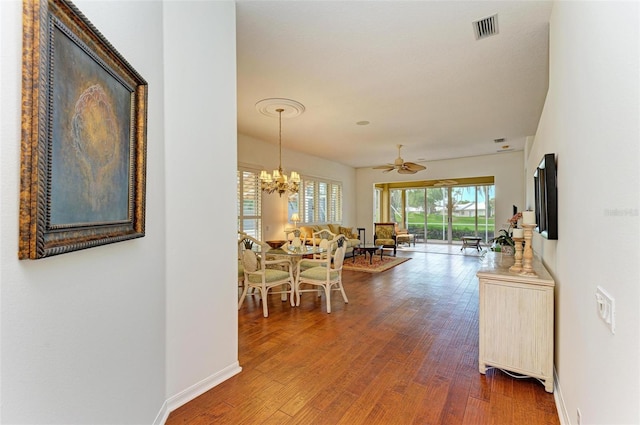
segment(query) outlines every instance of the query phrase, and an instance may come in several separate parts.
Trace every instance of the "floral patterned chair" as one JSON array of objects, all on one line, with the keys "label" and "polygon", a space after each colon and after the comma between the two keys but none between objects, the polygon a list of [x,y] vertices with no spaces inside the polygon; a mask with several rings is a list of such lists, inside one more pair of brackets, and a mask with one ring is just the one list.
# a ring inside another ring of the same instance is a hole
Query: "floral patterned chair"
[{"label": "floral patterned chair", "polygon": [[393,255],[396,256],[397,247],[397,243],[395,229],[396,223],[393,222],[389,223],[374,223],[374,244],[378,245],[382,245],[383,249],[386,248],[393,248]]}]

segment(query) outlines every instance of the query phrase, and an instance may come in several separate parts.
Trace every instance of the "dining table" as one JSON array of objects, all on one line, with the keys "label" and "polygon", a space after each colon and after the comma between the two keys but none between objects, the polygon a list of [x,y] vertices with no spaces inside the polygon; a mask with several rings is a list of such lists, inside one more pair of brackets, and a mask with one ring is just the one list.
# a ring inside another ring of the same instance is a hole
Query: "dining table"
[{"label": "dining table", "polygon": [[[290,243],[285,243],[278,247],[269,249],[266,253],[267,257],[271,256],[276,258],[281,257],[279,258],[285,257],[291,260],[295,280],[295,271],[299,262],[303,258],[324,252],[327,250],[318,246],[301,245],[297,246],[289,242]],[[286,301],[286,293],[283,293],[281,297],[282,301]],[[294,288],[296,285],[294,281]]]}]

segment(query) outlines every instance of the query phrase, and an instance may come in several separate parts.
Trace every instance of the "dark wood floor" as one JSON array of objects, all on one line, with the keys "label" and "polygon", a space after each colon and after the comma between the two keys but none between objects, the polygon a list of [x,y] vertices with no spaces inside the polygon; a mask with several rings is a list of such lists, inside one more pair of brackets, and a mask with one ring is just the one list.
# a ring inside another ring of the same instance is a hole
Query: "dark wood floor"
[{"label": "dark wood floor", "polygon": [[478,372],[478,287],[475,273],[479,264],[478,254],[460,255],[459,248],[444,253],[399,251],[397,255],[413,257],[410,261],[380,274],[345,271],[342,277],[350,303],[345,305],[339,296],[332,298],[332,314],[325,313],[324,299],[304,293],[300,307],[293,308],[274,295],[268,299],[270,316],[264,319],[258,297],[248,297],[239,313],[239,359],[242,372],[171,413],[166,424],[510,424],[559,424],[553,395],[545,392],[542,384],[533,379],[514,379],[500,371],[490,370],[485,377]]}]

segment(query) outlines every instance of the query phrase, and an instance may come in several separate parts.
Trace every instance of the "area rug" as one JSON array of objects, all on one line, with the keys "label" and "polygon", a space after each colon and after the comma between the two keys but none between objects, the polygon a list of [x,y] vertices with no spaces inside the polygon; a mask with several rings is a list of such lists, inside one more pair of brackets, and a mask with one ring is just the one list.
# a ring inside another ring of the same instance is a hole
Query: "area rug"
[{"label": "area rug", "polygon": [[385,271],[390,269],[411,259],[407,257],[393,257],[383,256],[382,261],[380,258],[380,254],[374,255],[372,263],[371,265],[369,261],[369,255],[357,255],[355,259],[351,258],[345,258],[343,265],[343,269],[348,270],[376,273]]}]

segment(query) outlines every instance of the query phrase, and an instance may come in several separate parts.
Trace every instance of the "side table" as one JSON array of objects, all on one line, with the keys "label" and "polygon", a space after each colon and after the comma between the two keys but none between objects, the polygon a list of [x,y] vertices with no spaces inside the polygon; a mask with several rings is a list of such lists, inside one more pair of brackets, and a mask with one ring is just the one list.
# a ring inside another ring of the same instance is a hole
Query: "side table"
[{"label": "side table", "polygon": [[364,228],[359,227],[358,229],[357,227],[358,235],[358,239],[360,239],[362,244],[366,244],[366,229]]},{"label": "side table", "polygon": [[481,239],[480,237],[463,236],[462,239],[462,246],[460,250],[462,251],[463,249],[470,248],[475,248],[478,250],[476,251],[481,251],[480,245]]},{"label": "side table", "polygon": [[364,253],[366,261],[366,254],[369,253],[370,259],[370,264],[372,264],[372,260],[373,256],[376,252],[376,251],[380,250],[381,262],[383,258],[383,252],[382,245],[368,244],[363,244],[354,248],[353,262],[355,262],[356,254],[356,250],[358,250],[358,253]]}]

